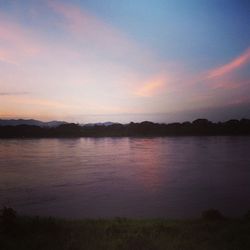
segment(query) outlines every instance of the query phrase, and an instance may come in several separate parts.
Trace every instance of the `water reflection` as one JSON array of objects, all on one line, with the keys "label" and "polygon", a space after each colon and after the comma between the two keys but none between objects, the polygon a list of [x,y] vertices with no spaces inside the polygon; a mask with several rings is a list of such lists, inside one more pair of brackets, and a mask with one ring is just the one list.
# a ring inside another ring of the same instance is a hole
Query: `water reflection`
[{"label": "water reflection", "polygon": [[[161,179],[162,175],[161,170],[162,164],[162,158],[166,156],[167,148],[166,146],[164,152],[160,151],[162,150],[160,139],[153,139],[155,140],[149,139],[130,139],[130,148],[131,152],[130,154],[132,159],[131,161],[135,168],[135,178],[136,178],[135,182],[141,183],[143,185],[145,192],[155,192],[161,185],[163,181]],[[165,170],[163,171],[167,171],[168,166],[164,166]]]},{"label": "water reflection", "polygon": [[205,209],[212,207],[219,209],[225,213],[233,215],[242,214],[249,208],[250,200],[250,156],[248,152],[250,145],[250,137],[169,137],[167,138],[99,138],[61,139],[9,140],[0,140],[0,205],[9,205],[24,213],[31,214],[76,217],[123,216],[135,217],[139,216],[154,217],[184,217],[195,216]]}]

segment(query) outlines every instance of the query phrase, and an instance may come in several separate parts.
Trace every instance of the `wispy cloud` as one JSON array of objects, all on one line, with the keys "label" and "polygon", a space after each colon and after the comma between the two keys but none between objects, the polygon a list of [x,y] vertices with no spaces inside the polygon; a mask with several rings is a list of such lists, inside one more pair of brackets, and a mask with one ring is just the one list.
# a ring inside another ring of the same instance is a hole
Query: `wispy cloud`
[{"label": "wispy cloud", "polygon": [[[96,16],[87,10],[71,4],[50,0],[52,1],[48,1],[50,8],[63,19],[60,23],[61,27],[71,34],[78,41],[94,53],[91,54],[99,55],[101,61],[105,59],[105,65],[109,65],[109,70],[112,68],[117,68],[117,65],[123,65],[119,68],[119,72],[117,71],[112,72],[113,75],[121,75],[116,80],[116,86],[118,81],[122,88],[125,87],[124,92],[128,93],[128,89],[132,95],[147,97],[153,96],[159,94],[165,87],[167,82],[169,82],[169,76],[161,74],[159,77],[158,72],[166,71],[170,71],[169,66],[171,62],[160,62],[151,51],[126,34],[126,33],[100,18]],[[126,78],[130,78],[132,74],[134,79],[126,84],[122,84]]]},{"label": "wispy cloud", "polygon": [[228,63],[220,67],[216,68],[212,70],[208,73],[207,78],[214,78],[218,77],[223,76],[230,73],[246,64],[250,62],[250,48],[248,48],[245,52]]},{"label": "wispy cloud", "polygon": [[9,57],[11,57],[8,53],[7,51],[1,51],[0,49],[0,62],[1,62],[14,65],[18,65],[18,63],[13,60],[11,60],[13,59]]},{"label": "wispy cloud", "polygon": [[154,96],[161,93],[166,87],[169,82],[170,78],[171,77],[167,76],[164,74],[165,75],[156,76],[151,79],[145,83],[141,84],[140,85],[135,91],[135,95],[139,96],[146,97]]},{"label": "wispy cloud", "polygon": [[212,89],[217,89],[232,90],[237,89],[250,84],[250,78],[243,79],[239,79],[236,77],[232,77],[229,79],[219,79],[215,81],[213,81],[209,83]]},{"label": "wispy cloud", "polygon": [[118,48],[123,51],[128,49],[128,47],[134,46],[133,42],[122,32],[111,25],[105,22],[101,19],[95,16],[88,11],[79,8],[72,4],[67,4],[57,1],[49,1],[49,6],[58,14],[63,18],[63,25],[71,32],[77,36],[82,39],[91,46],[96,46],[105,47],[113,51]]},{"label": "wispy cloud", "polygon": [[27,58],[31,58],[38,55],[42,50],[42,46],[39,40],[35,35],[35,32],[20,25],[16,22],[8,18],[0,12],[0,37],[1,41],[0,48],[0,61],[6,63],[10,64],[19,65],[21,60],[22,61]]}]

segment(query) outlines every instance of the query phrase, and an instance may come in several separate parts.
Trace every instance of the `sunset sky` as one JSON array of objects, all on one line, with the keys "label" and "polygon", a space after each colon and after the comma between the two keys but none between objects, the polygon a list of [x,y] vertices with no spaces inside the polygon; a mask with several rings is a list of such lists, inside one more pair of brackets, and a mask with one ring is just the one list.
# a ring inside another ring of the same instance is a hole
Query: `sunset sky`
[{"label": "sunset sky", "polygon": [[63,120],[83,123],[87,122],[108,121],[123,122],[149,120],[157,122],[167,122],[191,120],[202,117],[217,121],[243,117],[250,118],[250,1],[246,0],[123,0],[59,0],[55,1],[51,0],[0,0],[0,118],[32,118],[42,120]]}]

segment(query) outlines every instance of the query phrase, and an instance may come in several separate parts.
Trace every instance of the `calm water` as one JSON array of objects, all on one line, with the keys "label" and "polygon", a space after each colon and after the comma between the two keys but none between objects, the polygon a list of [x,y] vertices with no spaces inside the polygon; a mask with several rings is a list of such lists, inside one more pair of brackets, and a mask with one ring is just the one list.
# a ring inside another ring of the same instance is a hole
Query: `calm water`
[{"label": "calm water", "polygon": [[176,217],[180,218],[198,216],[203,209],[216,208],[228,215],[243,215],[250,207],[250,137],[165,137],[167,138],[139,139],[134,138],[68,139],[40,139],[0,140],[0,206],[5,205],[11,206],[21,213],[36,215],[47,215],[79,218],[82,217],[113,217],[117,216],[136,217]]}]

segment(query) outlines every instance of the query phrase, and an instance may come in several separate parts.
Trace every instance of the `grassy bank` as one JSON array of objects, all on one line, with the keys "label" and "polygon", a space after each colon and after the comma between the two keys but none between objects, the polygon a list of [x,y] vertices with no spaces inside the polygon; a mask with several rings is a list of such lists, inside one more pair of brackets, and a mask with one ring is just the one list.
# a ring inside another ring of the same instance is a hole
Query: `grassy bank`
[{"label": "grassy bank", "polygon": [[99,249],[105,249],[110,250],[114,249],[143,250],[153,249],[176,250],[194,249],[211,250],[233,250],[250,249],[250,219],[235,219],[209,220],[201,219],[185,221],[178,221],[159,219],[136,220],[132,219],[123,219],[119,218],[115,219],[77,220],[76,221],[51,218],[27,217],[21,217],[17,217],[6,222],[1,221],[0,245],[0,249],[5,250],[11,250],[15,249],[22,250],[29,250],[38,249],[45,250],[50,249],[57,250],[75,250],[82,249],[86,250]]}]

